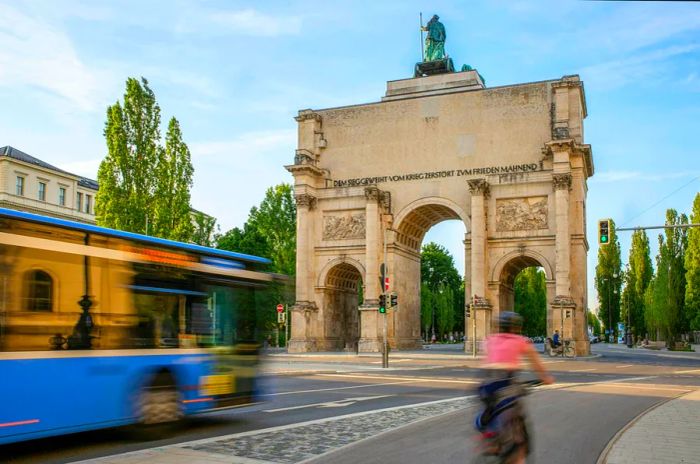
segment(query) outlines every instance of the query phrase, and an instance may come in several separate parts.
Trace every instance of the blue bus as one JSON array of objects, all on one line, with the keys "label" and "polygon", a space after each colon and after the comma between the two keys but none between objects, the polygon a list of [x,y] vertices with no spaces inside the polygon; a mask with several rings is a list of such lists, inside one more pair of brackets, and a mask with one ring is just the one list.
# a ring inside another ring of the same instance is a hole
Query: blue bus
[{"label": "blue bus", "polygon": [[258,351],[256,327],[261,301],[270,301],[264,294],[281,277],[266,271],[268,259],[0,208],[0,400],[0,444],[108,427],[139,423],[150,429],[177,422],[183,416],[218,409],[252,404],[255,400]]}]

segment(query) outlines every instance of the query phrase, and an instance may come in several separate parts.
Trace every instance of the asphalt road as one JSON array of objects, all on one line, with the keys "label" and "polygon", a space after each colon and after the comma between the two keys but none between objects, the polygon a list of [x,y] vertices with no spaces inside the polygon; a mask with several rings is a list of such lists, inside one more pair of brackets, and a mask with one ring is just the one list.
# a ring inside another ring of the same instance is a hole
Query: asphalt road
[{"label": "asphalt road", "polygon": [[[244,409],[218,412],[191,419],[166,439],[146,442],[130,429],[113,429],[40,440],[0,447],[0,462],[17,463],[64,463],[204,438],[256,430],[360,412],[470,395],[483,374],[472,361],[461,366],[437,361],[413,365],[407,360],[405,370],[386,371],[366,368],[358,372],[320,373],[302,375],[268,376],[263,379],[266,402]],[[554,358],[545,360],[557,379],[557,384],[551,389],[537,391],[528,398],[530,416],[534,425],[535,445],[534,462],[593,462],[618,430],[650,406],[700,386],[700,357],[659,352],[626,351],[616,347],[597,346],[594,350],[605,355],[596,359],[570,361]],[[468,462],[473,434],[471,422],[475,412],[474,407],[413,424],[355,444],[319,458],[317,462],[447,463]]]}]

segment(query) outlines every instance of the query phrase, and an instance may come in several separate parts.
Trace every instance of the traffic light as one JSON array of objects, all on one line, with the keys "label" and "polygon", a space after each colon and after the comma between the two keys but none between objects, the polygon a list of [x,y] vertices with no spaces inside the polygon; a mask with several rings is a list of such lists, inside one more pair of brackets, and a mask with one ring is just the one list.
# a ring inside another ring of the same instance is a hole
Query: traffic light
[{"label": "traffic light", "polygon": [[603,220],[599,220],[598,225],[599,223],[598,231],[599,245],[607,245],[610,240],[610,219],[605,219]]},{"label": "traffic light", "polygon": [[386,296],[385,294],[381,294],[379,297],[379,313],[386,313]]},{"label": "traffic light", "polygon": [[465,308],[465,317],[468,318],[470,317],[471,305],[472,304],[467,304]]},{"label": "traffic light", "polygon": [[398,296],[396,293],[392,293],[390,296],[390,306],[392,307],[396,307],[398,304]]}]

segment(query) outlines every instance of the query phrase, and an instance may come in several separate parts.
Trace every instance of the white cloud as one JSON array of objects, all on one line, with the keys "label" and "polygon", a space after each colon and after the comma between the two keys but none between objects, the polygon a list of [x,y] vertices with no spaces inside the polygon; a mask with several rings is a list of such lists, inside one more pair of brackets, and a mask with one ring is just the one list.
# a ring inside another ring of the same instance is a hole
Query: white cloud
[{"label": "white cloud", "polygon": [[31,17],[5,4],[0,4],[0,80],[0,86],[18,88],[33,88],[45,91],[54,96],[58,96],[84,111],[93,111],[100,107],[96,97],[100,88],[100,79],[80,59],[69,38],[64,32],[38,17]]},{"label": "white cloud", "polygon": [[236,34],[261,37],[275,37],[285,35],[296,35],[301,32],[302,20],[300,16],[274,16],[263,13],[253,9],[247,9],[238,11],[219,11],[211,14],[209,17],[211,21],[231,28],[231,33]]},{"label": "white cloud", "polygon": [[599,89],[608,89],[620,87],[632,81],[641,82],[648,79],[662,76],[666,79],[668,69],[661,64],[678,56],[692,53],[700,48],[698,44],[671,46],[623,59],[605,62],[582,68],[581,73],[587,82]]},{"label": "white cloud", "polygon": [[198,157],[203,156],[212,157],[212,156],[231,159],[235,156],[245,156],[252,160],[265,153],[276,152],[281,152],[289,156],[290,160],[293,158],[293,152],[296,145],[296,139],[297,135],[296,130],[290,129],[285,129],[276,131],[260,131],[244,133],[233,139],[225,141],[205,142],[188,144],[194,157]]}]

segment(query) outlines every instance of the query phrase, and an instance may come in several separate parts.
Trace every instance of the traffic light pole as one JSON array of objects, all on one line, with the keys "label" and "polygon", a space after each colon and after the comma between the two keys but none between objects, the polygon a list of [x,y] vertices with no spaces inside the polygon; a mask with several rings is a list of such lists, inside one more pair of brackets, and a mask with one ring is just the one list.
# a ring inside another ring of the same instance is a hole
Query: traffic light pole
[{"label": "traffic light pole", "polygon": [[[389,368],[388,340],[387,331],[387,306],[386,301],[387,297],[386,286],[386,280],[382,282],[382,294],[384,295],[385,307],[385,311],[383,314],[383,342],[382,365],[383,368]],[[384,232],[383,255],[383,263],[385,271],[385,276],[388,276],[388,269],[386,265],[387,255],[387,235],[388,229],[384,228]]]}]

